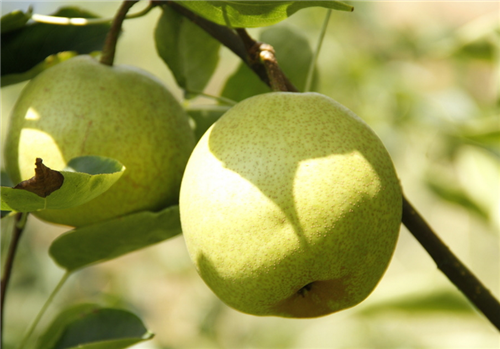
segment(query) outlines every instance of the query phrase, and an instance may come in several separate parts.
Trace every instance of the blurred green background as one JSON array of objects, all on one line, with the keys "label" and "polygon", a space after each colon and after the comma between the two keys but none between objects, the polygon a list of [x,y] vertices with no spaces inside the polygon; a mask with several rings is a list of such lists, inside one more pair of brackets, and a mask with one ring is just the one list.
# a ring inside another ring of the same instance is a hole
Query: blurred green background
[{"label": "blurred green background", "polygon": [[[451,249],[482,281],[496,297],[500,297],[500,161],[499,74],[500,2],[352,2],[354,13],[333,12],[318,63],[317,91],[332,97],[358,114],[376,131],[392,155],[406,195]],[[93,302],[128,309],[138,314],[156,335],[154,340],[135,347],[148,349],[171,348],[499,348],[499,334],[486,319],[471,307],[466,299],[445,277],[410,233],[403,227],[394,257],[386,274],[370,297],[354,308],[322,318],[306,320],[255,317],[234,311],[220,302],[197,275],[185,249],[182,236],[150,248],[77,272],[63,288],[39,326],[40,331],[61,308],[80,302]],[[67,229],[47,224],[31,217],[21,242],[8,294],[4,328],[6,348],[12,347],[19,339],[63,273],[48,257],[47,250],[53,239]],[[155,9],[143,18],[126,20],[115,63],[134,65],[151,72],[163,80],[181,101],[182,95],[166,66],[156,54],[152,33],[161,10]],[[326,9],[310,8],[299,12],[280,24],[298,31],[315,47]],[[33,2],[35,13],[48,14],[67,4],[78,5],[104,17],[113,17],[119,2]],[[220,63],[205,92],[219,96],[225,82],[238,66],[238,58],[222,47]],[[2,88],[2,141],[5,135],[9,112],[25,83]],[[27,10],[29,3],[2,1],[2,15],[18,8]],[[4,258],[10,237],[11,227],[2,222],[2,250]],[[216,103],[206,97],[183,102],[186,106]],[[256,38],[262,29],[253,29],[248,32]],[[141,2],[131,12],[136,12],[147,5]]]}]

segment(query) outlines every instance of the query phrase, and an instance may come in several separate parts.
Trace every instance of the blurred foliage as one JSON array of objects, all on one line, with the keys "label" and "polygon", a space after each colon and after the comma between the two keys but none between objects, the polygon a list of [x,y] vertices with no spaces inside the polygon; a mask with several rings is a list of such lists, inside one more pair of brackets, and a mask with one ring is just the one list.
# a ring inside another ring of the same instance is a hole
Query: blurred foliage
[{"label": "blurred foliage", "polygon": [[466,298],[455,291],[443,291],[445,290],[427,294],[423,294],[412,297],[406,297],[378,303],[372,306],[369,306],[359,313],[365,316],[377,315],[383,312],[403,312],[415,314],[418,313],[440,312],[457,313],[470,313],[473,307],[467,302]]},{"label": "blurred foliage", "polygon": [[[426,3],[354,2],[354,13],[334,11],[318,62],[315,90],[336,99],[362,117],[382,139],[392,156],[406,194],[447,244],[476,274],[496,296],[500,296],[500,246],[499,242],[500,220],[500,132],[498,78],[499,5],[492,3]],[[58,309],[79,302],[90,302],[133,310],[156,335],[154,340],[141,348],[369,348],[418,348],[455,347],[486,348],[498,346],[498,335],[441,273],[406,230],[404,228],[392,263],[377,289],[366,301],[350,310],[313,320],[295,320],[253,317],[232,310],[221,303],[202,282],[192,266],[180,236],[141,251],[77,272],[63,290],[54,307]],[[9,291],[5,328],[6,348],[12,348],[63,272],[47,256],[49,246],[66,228],[52,226],[31,218],[22,241]],[[147,17],[126,22],[117,60],[142,67],[161,77],[178,95],[182,94],[155,51],[153,33],[161,11],[152,11]],[[298,12],[282,23],[298,32],[315,48],[325,9],[310,8]],[[198,126],[197,136],[222,114],[217,105],[201,96],[184,102]],[[204,92],[220,96],[229,77],[238,70],[239,60],[222,48],[219,66]],[[2,219],[2,252],[10,239],[9,219]],[[98,3],[86,3],[84,7],[105,17],[113,13],[99,13]],[[305,64],[296,64],[297,75],[307,71]],[[256,39],[265,30],[249,30]],[[161,62],[152,68],[150,56]],[[12,105],[14,100],[2,102]]]},{"label": "blurred foliage", "polygon": [[[1,39],[1,76],[8,76],[8,80],[1,85],[5,85],[20,82],[33,77],[46,66],[39,64],[46,60],[48,56],[67,51],[74,51],[83,54],[101,50],[107,33],[110,27],[110,23],[88,26],[63,26],[40,23],[30,23],[7,32],[2,32]],[[66,17],[97,18],[93,13],[74,7],[65,7],[57,11],[53,16]],[[2,20],[6,20],[12,16],[4,16]],[[51,65],[46,63],[47,67]]]}]

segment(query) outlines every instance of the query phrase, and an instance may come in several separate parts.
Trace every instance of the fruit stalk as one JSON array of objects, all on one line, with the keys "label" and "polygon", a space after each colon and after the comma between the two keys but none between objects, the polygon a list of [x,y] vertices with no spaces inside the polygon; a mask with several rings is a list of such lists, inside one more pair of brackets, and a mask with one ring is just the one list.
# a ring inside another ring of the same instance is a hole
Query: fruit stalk
[{"label": "fruit stalk", "polygon": [[103,47],[102,56],[100,62],[103,64],[111,66],[113,65],[116,48],[117,41],[122,27],[123,22],[129,10],[138,0],[129,1],[125,0],[120,7],[113,20],[110,30],[107,35],[105,43]]},{"label": "fruit stalk", "polygon": [[[263,64],[265,68],[270,81],[270,86],[273,91],[285,91],[289,90],[287,86],[285,76],[281,70],[275,57],[274,50],[270,45],[261,45],[261,49],[259,55],[260,59]],[[293,90],[289,92],[294,92]]]},{"label": "fruit stalk", "polygon": [[263,71],[266,76],[265,82],[270,86],[273,91],[282,91],[299,92],[295,86],[288,79],[279,66],[275,56],[275,51],[271,45],[257,41],[250,37],[246,30],[243,28],[238,28],[236,31],[244,45],[247,52],[247,54],[249,65],[254,71]]}]

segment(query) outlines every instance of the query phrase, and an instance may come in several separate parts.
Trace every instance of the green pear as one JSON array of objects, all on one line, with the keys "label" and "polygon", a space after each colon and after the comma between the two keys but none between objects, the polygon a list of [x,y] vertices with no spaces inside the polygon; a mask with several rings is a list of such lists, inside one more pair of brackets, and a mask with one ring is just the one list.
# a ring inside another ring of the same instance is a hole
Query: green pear
[{"label": "green pear", "polygon": [[233,308],[249,314],[304,318],[323,316],[358,304],[370,294],[384,274],[396,246],[402,215],[402,195],[399,181],[390,157],[379,138],[358,116],[332,99],[316,93],[272,92],[244,100],[225,113],[201,138],[190,157],[181,185],[180,200],[181,223],[187,248],[202,278],[220,299]]},{"label": "green pear", "polygon": [[90,56],[83,55],[68,60],[45,71],[28,83],[13,108],[5,148],[6,169],[13,182],[17,183],[34,176],[34,160],[41,157],[45,165],[55,170],[62,170],[71,158],[86,155],[98,155],[118,159],[126,168],[125,173],[107,192],[84,204],[70,209],[36,211],[35,215],[44,220],[55,223],[79,227],[95,223],[142,210],[157,210],[178,203],[180,184],[187,160],[195,144],[194,135],[189,123],[189,118],[181,106],[161,82],[147,72],[132,67],[103,65]]}]

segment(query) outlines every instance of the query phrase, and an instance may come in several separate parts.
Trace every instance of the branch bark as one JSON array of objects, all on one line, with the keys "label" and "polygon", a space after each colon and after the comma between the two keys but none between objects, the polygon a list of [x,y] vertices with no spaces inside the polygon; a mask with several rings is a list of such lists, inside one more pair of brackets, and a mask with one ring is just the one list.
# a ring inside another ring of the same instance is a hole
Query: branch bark
[{"label": "branch bark", "polygon": [[435,262],[437,266],[447,277],[469,300],[473,304],[480,310],[497,329],[500,330],[500,305],[490,292],[477,278],[451,251],[435,233],[423,218],[410,203],[406,197],[403,197],[403,211],[402,222],[429,254]]},{"label": "branch bark", "polygon": [[[495,327],[500,331],[500,303],[494,298],[490,292],[474,275],[449,249],[439,238],[411,204],[406,197],[403,197],[403,209],[402,222],[430,255],[438,267],[448,278]],[[236,29],[237,34],[232,30],[204,19],[179,5],[170,1],[166,3],[218,40],[232,51],[239,57],[268,85],[274,89],[279,89],[283,91],[298,92],[291,84],[276,82],[282,79],[289,82],[279,67],[273,56],[268,59],[262,59],[261,52],[270,52],[269,47],[252,39],[244,29]],[[255,60],[256,51],[261,59]]]}]

